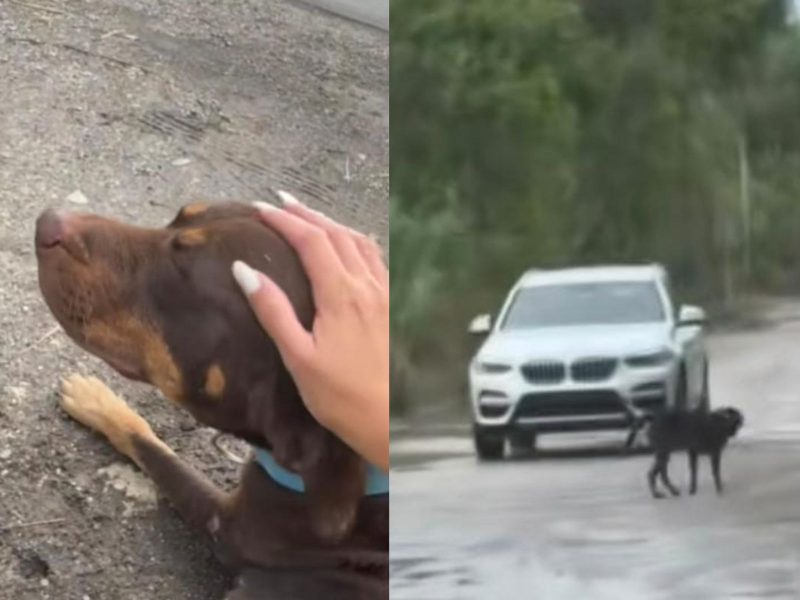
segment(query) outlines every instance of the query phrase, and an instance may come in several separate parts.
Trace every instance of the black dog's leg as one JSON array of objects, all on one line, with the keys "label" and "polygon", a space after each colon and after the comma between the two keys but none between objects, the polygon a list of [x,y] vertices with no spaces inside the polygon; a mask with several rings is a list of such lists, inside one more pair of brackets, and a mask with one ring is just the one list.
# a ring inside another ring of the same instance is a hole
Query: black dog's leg
[{"label": "black dog's leg", "polygon": [[696,494],[697,488],[697,473],[698,455],[696,451],[690,449],[689,454],[690,480],[690,494]]},{"label": "black dog's leg", "polygon": [[673,496],[679,496],[680,492],[672,483],[669,478],[668,471],[668,463],[670,457],[666,456],[663,462],[662,468],[660,469],[661,479],[664,484]]},{"label": "black dog's leg", "polygon": [[657,483],[657,477],[662,470],[662,466],[668,459],[668,455],[656,453],[654,458],[654,462],[648,473],[648,481],[650,490],[653,497],[659,499],[666,497],[658,490]]},{"label": "black dog's leg", "polygon": [[710,457],[712,467],[713,475],[717,493],[721,494],[723,490],[723,485],[721,479],[720,469],[721,457],[721,450],[715,450]]},{"label": "black dog's leg", "polygon": [[638,426],[634,425],[631,428],[625,442],[625,449],[630,450],[632,449],[637,436],[639,430]]},{"label": "black dog's leg", "polygon": [[635,412],[631,412],[631,423],[628,435],[626,439],[625,446],[626,450],[632,450],[636,444],[637,440],[642,433],[649,425],[651,421],[650,417],[643,416]]}]

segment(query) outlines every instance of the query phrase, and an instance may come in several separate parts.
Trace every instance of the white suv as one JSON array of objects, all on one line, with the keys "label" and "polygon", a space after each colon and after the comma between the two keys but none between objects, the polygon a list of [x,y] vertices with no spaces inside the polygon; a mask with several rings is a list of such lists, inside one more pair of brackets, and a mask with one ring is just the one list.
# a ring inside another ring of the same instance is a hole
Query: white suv
[{"label": "white suv", "polygon": [[705,312],[697,306],[683,306],[677,311],[670,295],[667,272],[659,265],[638,266],[603,266],[553,270],[535,270],[525,273],[510,292],[494,324],[489,314],[477,316],[468,328],[472,334],[489,334],[469,366],[469,387],[476,450],[480,459],[502,459],[506,438],[513,448],[534,448],[537,433],[621,429],[629,429],[634,419],[666,406],[685,410],[708,409],[708,361],[704,339]]}]

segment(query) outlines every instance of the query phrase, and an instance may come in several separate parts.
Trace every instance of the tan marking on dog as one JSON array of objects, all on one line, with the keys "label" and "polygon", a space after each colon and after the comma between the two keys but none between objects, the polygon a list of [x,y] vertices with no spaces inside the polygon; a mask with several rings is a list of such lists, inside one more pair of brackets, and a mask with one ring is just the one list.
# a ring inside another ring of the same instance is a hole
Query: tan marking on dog
[{"label": "tan marking on dog", "polygon": [[[131,315],[125,314],[118,314],[101,322],[92,322],[85,328],[84,333],[87,342],[111,353],[123,353],[130,357],[132,363],[143,365],[146,377],[170,399],[177,403],[183,403],[183,377],[166,344],[158,331]],[[98,354],[103,355],[102,351]]]},{"label": "tan marking on dog", "polygon": [[206,203],[198,202],[194,202],[183,207],[180,212],[181,216],[187,218],[192,218],[204,213],[210,208]]},{"label": "tan marking on dog", "polygon": [[166,397],[177,403],[184,403],[183,376],[162,338],[152,331],[146,338],[145,347],[145,367],[151,382],[163,392]]},{"label": "tan marking on dog", "polygon": [[165,448],[168,452],[172,452],[154,433],[147,422],[97,378],[74,374],[62,380],[60,406],[74,419],[88,427],[104,435],[118,451],[129,457],[142,467],[141,462],[135,451],[134,437],[147,439]]},{"label": "tan marking on dog", "polygon": [[208,241],[208,234],[207,230],[200,228],[192,228],[181,231],[177,235],[177,240],[182,246],[189,247],[202,245]]},{"label": "tan marking on dog", "polygon": [[218,364],[213,364],[208,370],[206,374],[206,379],[204,389],[208,395],[214,398],[222,398],[226,382],[224,374],[222,370]]}]

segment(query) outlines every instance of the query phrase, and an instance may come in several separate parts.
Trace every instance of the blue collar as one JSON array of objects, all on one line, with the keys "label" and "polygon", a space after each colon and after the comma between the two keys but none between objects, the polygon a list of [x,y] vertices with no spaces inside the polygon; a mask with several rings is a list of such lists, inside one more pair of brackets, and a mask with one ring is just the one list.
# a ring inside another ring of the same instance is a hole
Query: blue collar
[{"label": "blue collar", "polygon": [[[299,493],[305,492],[305,485],[301,476],[286,469],[278,464],[270,452],[262,448],[256,448],[255,453],[256,461],[275,482],[284,487]],[[389,494],[389,476],[374,465],[368,465],[365,489],[365,495],[369,496]]]}]

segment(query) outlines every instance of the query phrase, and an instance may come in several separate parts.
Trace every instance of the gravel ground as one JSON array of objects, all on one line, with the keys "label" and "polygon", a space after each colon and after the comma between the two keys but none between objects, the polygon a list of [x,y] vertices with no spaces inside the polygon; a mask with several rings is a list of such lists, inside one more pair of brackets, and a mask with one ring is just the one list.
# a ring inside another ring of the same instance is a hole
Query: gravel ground
[{"label": "gravel ground", "polygon": [[165,224],[182,204],[197,200],[249,200],[269,198],[274,189],[290,189],[312,206],[387,241],[388,231],[388,36],[383,32],[286,1],[73,0],[56,3],[0,0],[0,268],[5,276],[0,287],[0,599],[220,599],[228,583],[202,536],[188,530],[143,478],[101,440],[66,419],[55,407],[58,378],[72,371],[99,375],[136,406],[170,445],[223,486],[232,486],[237,469],[208,444],[212,433],[169,405],[150,389],[123,381],[98,361],[79,350],[58,331],[38,292],[32,240],[35,217],[48,205],[96,212],[148,225]]}]

